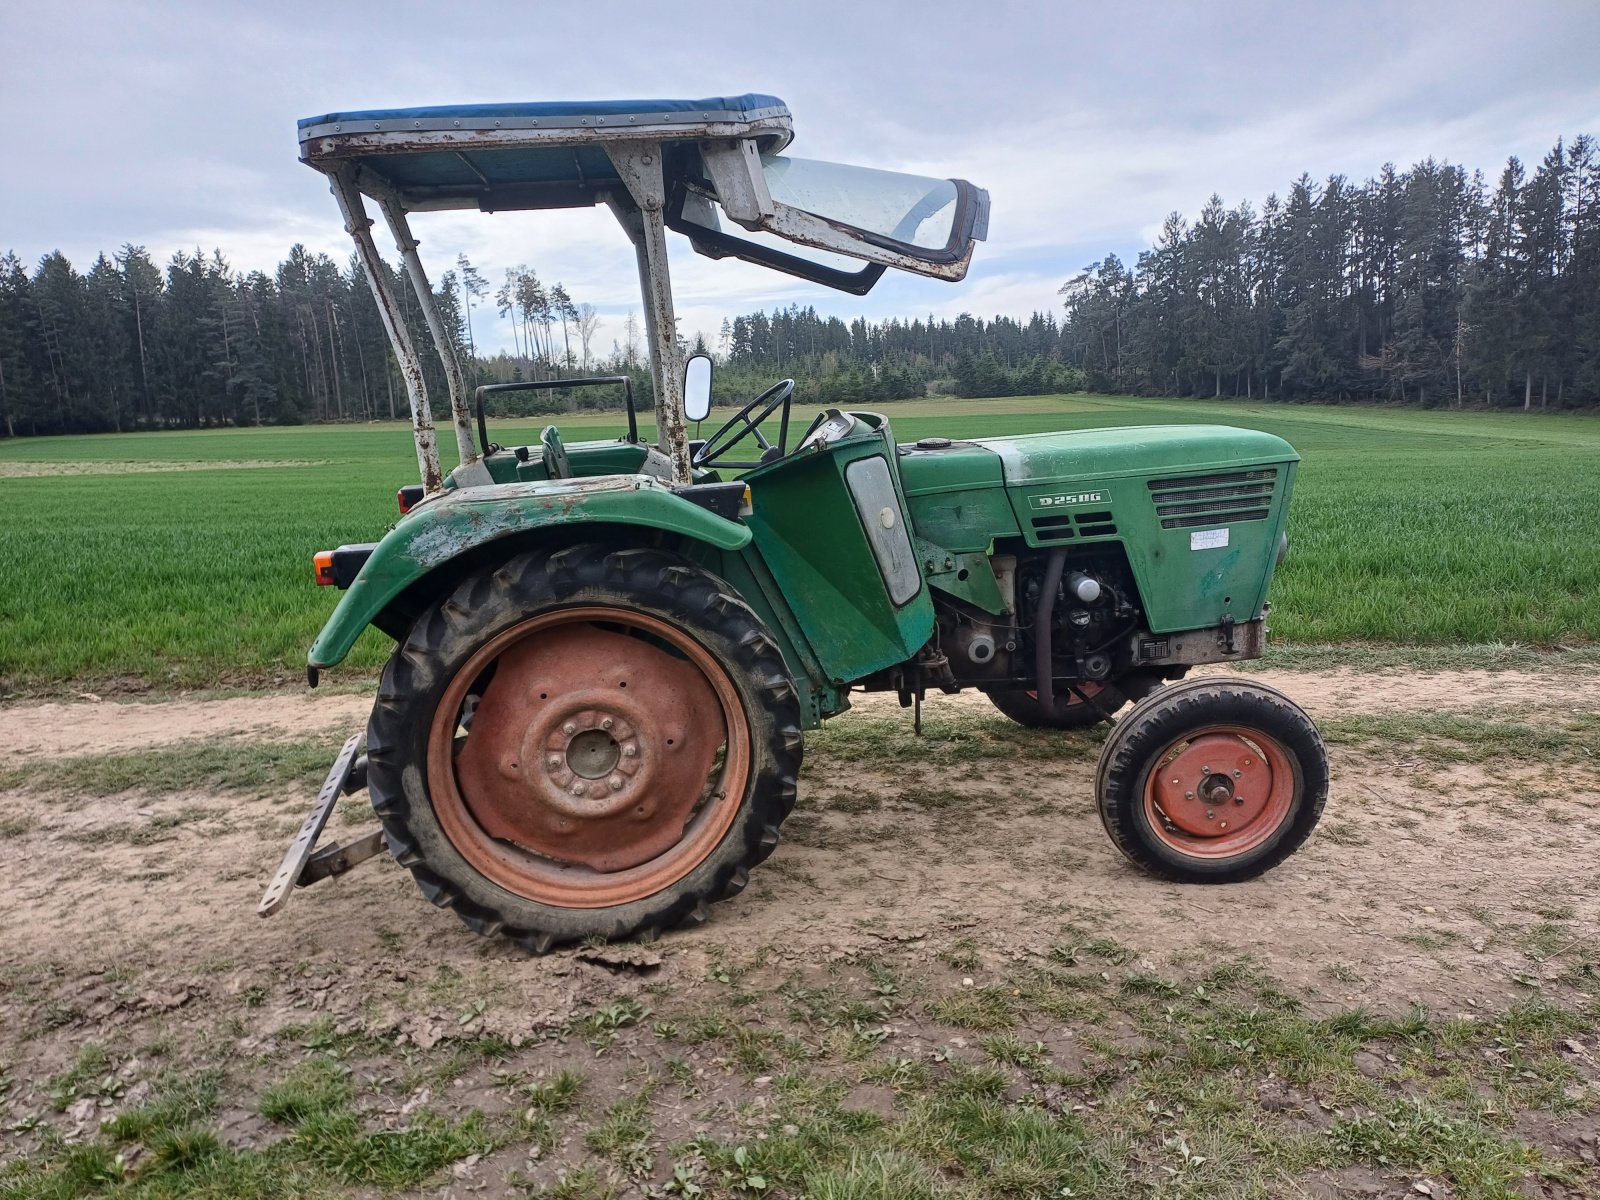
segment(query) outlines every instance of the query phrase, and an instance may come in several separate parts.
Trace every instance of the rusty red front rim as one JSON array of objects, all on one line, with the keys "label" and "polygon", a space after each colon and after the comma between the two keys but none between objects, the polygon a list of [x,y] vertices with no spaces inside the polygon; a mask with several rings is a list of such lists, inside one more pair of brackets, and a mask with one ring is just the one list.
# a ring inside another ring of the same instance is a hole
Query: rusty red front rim
[{"label": "rusty red front rim", "polygon": [[1146,777],[1143,812],[1155,837],[1172,849],[1196,858],[1225,859],[1252,851],[1269,841],[1289,820],[1299,785],[1293,761],[1279,741],[1257,729],[1232,725],[1211,725],[1195,731],[1165,748]]},{"label": "rusty red front rim", "polygon": [[[472,867],[494,883],[528,900],[564,908],[604,908],[644,899],[678,882],[706,860],[731,827],[752,779],[749,725],[733,681],[714,656],[685,632],[661,619],[634,611],[588,605],[540,614],[505,631],[480,648],[455,675],[435,710],[429,733],[427,777],[430,799],[444,834]],[[552,647],[570,659],[588,645],[589,677],[575,683],[571,669],[541,675],[537,655]],[[463,705],[492,664],[497,674],[483,689],[470,732],[461,737]],[[515,691],[484,712],[503,669]],[[687,746],[697,755],[688,767],[660,768],[652,765],[683,753]],[[576,837],[577,847],[563,857],[563,837]],[[478,753],[472,738],[482,735],[491,749]],[[703,759],[712,768],[696,776],[693,765]],[[523,686],[530,677],[546,680],[531,690]],[[660,684],[676,670],[676,689]],[[703,744],[706,736],[717,737],[712,753]],[[516,666],[519,656],[533,659],[526,668]]]}]

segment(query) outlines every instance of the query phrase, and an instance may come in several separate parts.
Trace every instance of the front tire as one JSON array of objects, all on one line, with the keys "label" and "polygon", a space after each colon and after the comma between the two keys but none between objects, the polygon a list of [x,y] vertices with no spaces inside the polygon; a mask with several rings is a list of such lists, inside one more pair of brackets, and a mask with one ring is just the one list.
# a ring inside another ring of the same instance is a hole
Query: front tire
[{"label": "front tire", "polygon": [[503,933],[538,952],[580,939],[646,936],[706,919],[709,903],[736,894],[777,844],[779,826],[793,806],[803,745],[798,698],[778,647],[755,613],[721,579],[675,556],[654,550],[578,545],[548,555],[528,554],[468,579],[418,619],[386,667],[368,731],[369,789],[391,850],[433,903],[452,908],[476,933]]},{"label": "front tire", "polygon": [[1324,746],[1310,718],[1282,693],[1258,683],[1235,679],[1199,679],[1170,687],[1146,699],[1118,723],[1102,749],[1097,775],[1097,792],[1103,825],[1121,852],[1137,866],[1160,877],[1184,882],[1223,883],[1253,878],[1281,862],[1305,842],[1320,818],[1328,792],[1328,765]]}]

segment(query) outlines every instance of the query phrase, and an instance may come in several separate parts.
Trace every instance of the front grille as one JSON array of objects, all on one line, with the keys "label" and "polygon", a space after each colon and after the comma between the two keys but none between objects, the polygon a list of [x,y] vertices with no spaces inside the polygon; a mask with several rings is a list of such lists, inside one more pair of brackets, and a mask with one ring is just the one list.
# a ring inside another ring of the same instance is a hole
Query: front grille
[{"label": "front grille", "polygon": [[1095,537],[1114,535],[1117,531],[1110,511],[1091,511],[1070,514],[1060,513],[1032,518],[1032,526],[1039,541],[1065,541],[1078,536]]},{"label": "front grille", "polygon": [[1275,468],[1152,481],[1147,484],[1163,529],[1207,526],[1264,520],[1269,517],[1277,473]]}]

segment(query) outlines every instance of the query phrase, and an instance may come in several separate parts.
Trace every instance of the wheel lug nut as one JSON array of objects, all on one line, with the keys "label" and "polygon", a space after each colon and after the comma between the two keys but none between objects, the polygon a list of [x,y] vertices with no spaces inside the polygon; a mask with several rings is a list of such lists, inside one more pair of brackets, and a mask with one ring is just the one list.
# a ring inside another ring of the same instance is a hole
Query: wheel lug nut
[{"label": "wheel lug nut", "polygon": [[1185,794],[1186,799],[1190,799],[1191,800],[1195,798],[1195,793],[1192,791],[1187,791]]},{"label": "wheel lug nut", "polygon": [[583,796],[586,790],[585,785],[580,782],[575,782],[571,788],[571,794],[575,796]]},{"label": "wheel lug nut", "polygon": [[638,753],[637,745],[630,743],[623,747],[623,754],[627,757],[636,757]]},{"label": "wheel lug nut", "polygon": [[1211,768],[1208,766],[1202,766],[1202,776],[1211,774]]},{"label": "wheel lug nut", "polygon": [[1206,819],[1210,820],[1215,819],[1215,814],[1213,810],[1207,808],[1206,815]]},{"label": "wheel lug nut", "polygon": [[561,764],[561,755],[557,754],[552,754],[549,758],[545,759],[545,762],[549,763],[552,767],[559,767]]},{"label": "wheel lug nut", "polygon": [[1232,773],[1234,778],[1240,778],[1242,775],[1242,770],[1236,769]]},{"label": "wheel lug nut", "polygon": [[624,781],[621,776],[614,775],[609,778],[609,785],[612,791],[620,791],[624,784]]},{"label": "wheel lug nut", "polygon": [[1234,799],[1234,804],[1237,806],[1243,806],[1245,802],[1244,797],[1236,795]]},{"label": "wheel lug nut", "polygon": [[575,723],[571,722],[567,722],[563,727],[563,733],[570,737],[577,733],[577,727]]},{"label": "wheel lug nut", "polygon": [[610,730],[614,725],[614,720],[608,716],[600,721],[600,728],[604,730]]}]

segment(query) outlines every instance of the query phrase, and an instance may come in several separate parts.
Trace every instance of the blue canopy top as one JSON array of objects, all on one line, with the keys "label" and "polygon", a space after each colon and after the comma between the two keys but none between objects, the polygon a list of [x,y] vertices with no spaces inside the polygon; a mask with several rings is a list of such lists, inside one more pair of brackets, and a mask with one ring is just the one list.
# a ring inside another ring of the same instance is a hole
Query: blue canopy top
[{"label": "blue canopy top", "polygon": [[376,130],[520,129],[679,124],[696,125],[714,122],[744,123],[774,117],[789,118],[791,114],[783,101],[769,94],[749,93],[737,96],[696,99],[659,99],[588,101],[551,101],[397,108],[328,113],[298,121],[301,142],[326,134]]},{"label": "blue canopy top", "polygon": [[301,159],[323,171],[347,163],[391,190],[411,209],[479,207],[487,210],[592,205],[599,191],[618,180],[603,143],[636,138],[681,143],[710,138],[756,138],[764,151],[780,150],[792,140],[792,118],[786,105],[774,96],[752,93],[737,96],[674,100],[555,101],[418,107],[328,113],[298,121]]}]

